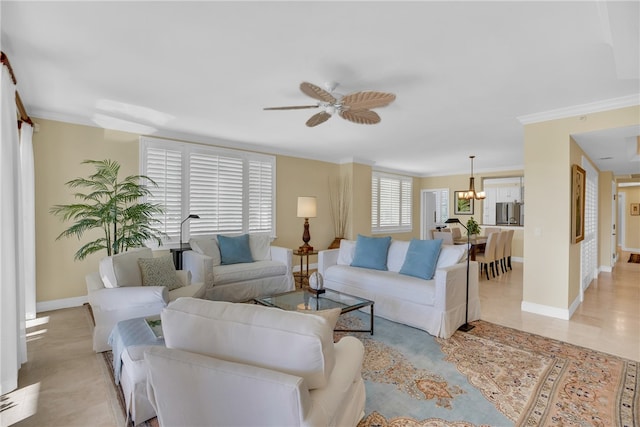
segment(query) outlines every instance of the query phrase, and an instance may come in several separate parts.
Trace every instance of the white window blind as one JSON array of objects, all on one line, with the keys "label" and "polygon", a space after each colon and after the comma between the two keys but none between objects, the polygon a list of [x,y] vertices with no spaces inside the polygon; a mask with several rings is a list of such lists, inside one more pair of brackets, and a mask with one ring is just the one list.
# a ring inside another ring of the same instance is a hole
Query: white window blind
[{"label": "white window blind", "polygon": [[379,172],[374,171],[372,174],[372,232],[377,233],[400,232],[411,231],[412,227],[412,178],[410,177]]},{"label": "white window blind", "polygon": [[149,186],[152,192],[151,196],[146,199],[151,203],[158,204],[164,207],[164,213],[155,217],[162,223],[156,227],[170,236],[178,236],[180,232],[180,221],[175,220],[182,217],[181,194],[182,196],[182,154],[181,150],[157,147],[159,148],[149,147],[146,152],[145,166],[142,173],[152,179],[157,185],[157,187]]},{"label": "white window blind", "polygon": [[144,137],[141,141],[141,171],[160,185],[156,188],[151,188],[153,195],[148,199],[165,206],[165,212],[161,218],[163,231],[168,234],[172,241],[178,241],[181,221],[190,214],[197,214],[200,219],[192,219],[183,225],[183,241],[187,241],[190,236],[220,233],[231,234],[253,232],[267,232],[275,236],[275,157],[239,151]]},{"label": "white window blind", "polygon": [[275,200],[274,187],[270,183],[274,182],[274,165],[270,163],[255,161],[249,161],[249,215],[248,219],[249,223],[248,228],[250,232],[265,232],[271,230],[274,219],[274,198]]}]

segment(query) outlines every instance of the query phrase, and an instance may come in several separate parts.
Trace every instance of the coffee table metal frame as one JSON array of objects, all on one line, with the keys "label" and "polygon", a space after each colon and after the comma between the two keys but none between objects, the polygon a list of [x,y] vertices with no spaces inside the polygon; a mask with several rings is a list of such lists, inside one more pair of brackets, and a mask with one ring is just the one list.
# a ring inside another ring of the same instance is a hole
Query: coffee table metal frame
[{"label": "coffee table metal frame", "polygon": [[[319,310],[334,308],[341,308],[341,315],[368,306],[370,307],[370,329],[335,329],[335,331],[342,332],[369,332],[372,336],[374,333],[374,301],[369,300],[326,288],[325,292],[317,295],[307,289],[299,289],[266,297],[255,298],[254,303],[265,306],[278,308],[290,311],[297,311],[302,304],[302,310],[311,312]],[[340,298],[353,299],[353,303],[343,302]]]}]

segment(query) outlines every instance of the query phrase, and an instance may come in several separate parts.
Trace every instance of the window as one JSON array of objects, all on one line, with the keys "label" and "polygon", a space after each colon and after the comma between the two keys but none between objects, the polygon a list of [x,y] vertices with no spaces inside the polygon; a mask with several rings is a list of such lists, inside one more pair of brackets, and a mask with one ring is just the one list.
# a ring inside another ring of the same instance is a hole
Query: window
[{"label": "window", "polygon": [[372,233],[405,232],[412,230],[412,178],[410,177],[379,172],[373,171],[372,176]]},{"label": "window", "polygon": [[436,200],[436,217],[435,222],[440,225],[444,225],[445,221],[449,218],[449,188],[444,188],[446,189],[433,190]]},{"label": "window", "polygon": [[172,241],[179,241],[181,222],[190,214],[196,214],[200,217],[184,224],[183,241],[188,240],[189,236],[219,233],[234,233],[267,232],[275,236],[275,157],[235,150],[143,137],[140,144],[141,173],[154,180],[159,187],[151,187],[152,194],[147,201],[164,205],[165,212],[157,218],[163,223],[159,229],[169,235]]}]

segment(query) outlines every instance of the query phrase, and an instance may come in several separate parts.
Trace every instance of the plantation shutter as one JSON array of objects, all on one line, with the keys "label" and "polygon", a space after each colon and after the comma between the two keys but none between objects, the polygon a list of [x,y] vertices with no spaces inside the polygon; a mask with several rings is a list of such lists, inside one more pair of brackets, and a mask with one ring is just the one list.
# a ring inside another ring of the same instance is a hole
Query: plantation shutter
[{"label": "plantation shutter", "polygon": [[159,184],[158,188],[150,188],[152,195],[146,200],[163,205],[165,213],[157,218],[163,223],[158,228],[168,234],[172,241],[178,241],[182,222],[189,214],[200,216],[183,223],[183,242],[195,235],[232,234],[255,232],[265,232],[275,236],[275,157],[236,150],[145,137],[141,137],[141,171]]},{"label": "plantation shutter", "polygon": [[182,204],[181,200],[182,190],[182,154],[181,150],[163,148],[159,147],[146,147],[146,160],[143,164],[142,174],[147,176],[157,184],[157,187],[149,185],[152,195],[146,198],[148,202],[161,205],[164,209],[164,213],[155,216],[161,223],[153,227],[165,233],[170,237],[177,239],[180,232],[180,224],[182,213]]},{"label": "plantation shutter", "polygon": [[598,173],[584,157],[582,160],[582,166],[586,173],[585,202],[584,237],[581,243],[581,266],[582,288],[586,289],[593,279],[597,278],[598,272],[597,254],[598,244],[597,238],[598,212]]},{"label": "plantation shutter", "polygon": [[272,163],[254,160],[249,162],[249,206],[248,227],[250,232],[265,232],[271,230],[274,219],[274,202],[275,196],[274,192],[275,184],[274,168]]},{"label": "plantation shutter", "polygon": [[411,231],[412,227],[412,178],[404,176],[377,172],[373,172],[372,179],[372,231],[380,233],[393,232]]},{"label": "plantation shutter", "polygon": [[190,222],[190,235],[198,235],[216,233],[239,233],[243,231],[243,164],[242,159],[197,152],[191,152],[190,156],[189,169],[189,212],[198,214],[201,218]]}]

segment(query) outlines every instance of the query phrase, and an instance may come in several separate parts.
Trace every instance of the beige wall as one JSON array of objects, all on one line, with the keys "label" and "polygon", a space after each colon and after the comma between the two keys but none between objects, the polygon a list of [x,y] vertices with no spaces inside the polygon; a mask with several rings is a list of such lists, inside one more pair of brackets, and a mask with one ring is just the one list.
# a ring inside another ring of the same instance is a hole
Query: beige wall
[{"label": "beige wall", "polygon": [[82,161],[89,159],[95,160],[112,159],[121,163],[121,177],[139,173],[138,135],[46,120],[35,119],[41,128],[33,137],[35,172],[36,272],[36,300],[40,302],[86,295],[85,274],[96,270],[98,261],[104,254],[95,254],[82,261],[74,261],[74,255],[81,245],[100,236],[97,232],[90,233],[80,242],[75,238],[65,238],[55,241],[56,237],[71,225],[48,213],[54,204],[67,204],[75,202],[70,189],[63,183],[80,176],[85,176],[94,171],[93,166],[81,165]]},{"label": "beige wall", "polygon": [[640,187],[625,187],[617,189],[619,193],[625,193],[625,211],[623,214],[625,218],[625,233],[624,244],[626,248],[636,250],[640,249],[640,216],[630,214],[631,211],[630,206],[631,203],[640,203]]},{"label": "beige wall", "polygon": [[[580,280],[580,245],[571,243],[570,238],[571,223],[570,212],[570,190],[571,164],[580,162],[581,149],[571,142],[570,134],[635,125],[640,124],[640,107],[629,107],[581,116],[525,125],[524,130],[525,173],[526,185],[526,221],[524,239],[524,250],[527,255],[524,267],[524,276],[523,303],[529,303],[563,311],[569,309],[579,292]],[[553,211],[549,213],[549,206],[553,206]]]}]

